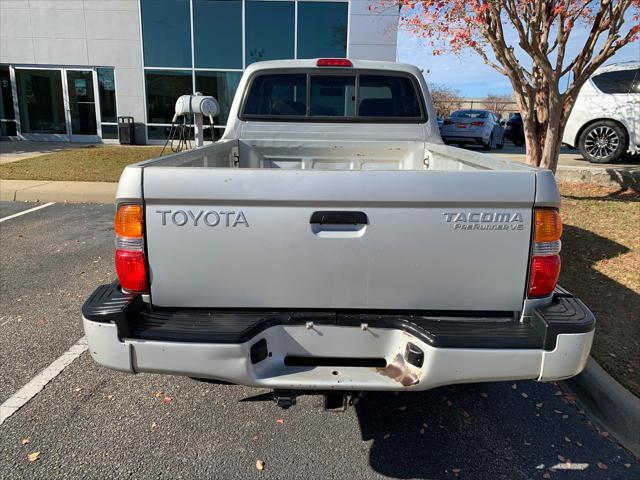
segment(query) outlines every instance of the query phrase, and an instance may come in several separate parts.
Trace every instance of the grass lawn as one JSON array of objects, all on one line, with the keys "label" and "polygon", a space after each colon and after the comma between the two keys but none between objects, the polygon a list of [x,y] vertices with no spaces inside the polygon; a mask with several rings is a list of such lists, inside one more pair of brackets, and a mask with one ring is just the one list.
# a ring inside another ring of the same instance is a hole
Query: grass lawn
[{"label": "grass lawn", "polygon": [[123,169],[126,165],[158,156],[163,147],[129,146],[93,146],[91,147],[76,148],[44,155],[11,163],[0,165],[0,178],[7,179],[66,181],[92,181],[117,182]]},{"label": "grass lawn", "polygon": [[562,214],[564,226],[562,253],[562,270],[559,283],[584,301],[596,315],[596,332],[592,354],[605,369],[636,395],[640,397],[640,194],[631,190],[625,191],[592,185],[564,183],[560,185],[562,196]]}]

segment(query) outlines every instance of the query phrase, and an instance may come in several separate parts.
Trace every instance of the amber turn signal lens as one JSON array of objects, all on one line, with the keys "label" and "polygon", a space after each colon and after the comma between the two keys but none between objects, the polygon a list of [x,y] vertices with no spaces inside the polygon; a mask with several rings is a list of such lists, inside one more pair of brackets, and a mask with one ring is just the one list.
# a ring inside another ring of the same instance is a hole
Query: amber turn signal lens
[{"label": "amber turn signal lens", "polygon": [[142,210],[142,205],[120,205],[116,213],[114,223],[115,234],[122,237],[135,238],[142,237],[143,233]]},{"label": "amber turn signal lens", "polygon": [[534,232],[534,242],[553,242],[561,239],[562,232],[562,223],[560,215],[558,211],[554,209],[535,209]]}]

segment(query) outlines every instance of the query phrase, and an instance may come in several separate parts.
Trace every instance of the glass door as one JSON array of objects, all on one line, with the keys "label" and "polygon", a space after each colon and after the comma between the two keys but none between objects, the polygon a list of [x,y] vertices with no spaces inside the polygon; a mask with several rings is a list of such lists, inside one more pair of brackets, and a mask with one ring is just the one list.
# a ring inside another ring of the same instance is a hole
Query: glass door
[{"label": "glass door", "polygon": [[29,140],[67,140],[67,125],[61,70],[28,69],[15,68],[15,73],[20,119],[20,130],[23,137]]},{"label": "glass door", "polygon": [[15,118],[14,105],[13,90],[9,68],[8,66],[0,66],[0,137],[13,137],[17,136],[17,127]]},{"label": "glass door", "polygon": [[95,75],[93,70],[65,70],[66,76],[67,102],[67,112],[69,132],[70,141],[98,141],[98,117],[97,106],[95,98]]},{"label": "glass door", "polygon": [[18,101],[18,136],[27,140],[42,141],[72,141],[92,143],[100,141],[100,107],[96,100],[97,84],[97,77],[94,69],[78,69],[23,67],[15,67],[15,82]]}]

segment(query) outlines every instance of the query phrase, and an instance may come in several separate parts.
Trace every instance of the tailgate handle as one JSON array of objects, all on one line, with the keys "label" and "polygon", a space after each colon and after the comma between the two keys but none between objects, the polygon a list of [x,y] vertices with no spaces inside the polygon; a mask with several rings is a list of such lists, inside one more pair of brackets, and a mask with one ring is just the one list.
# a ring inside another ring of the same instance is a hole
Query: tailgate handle
[{"label": "tailgate handle", "polygon": [[336,224],[347,225],[368,224],[368,217],[364,212],[356,211],[316,211],[311,215],[310,224]]}]

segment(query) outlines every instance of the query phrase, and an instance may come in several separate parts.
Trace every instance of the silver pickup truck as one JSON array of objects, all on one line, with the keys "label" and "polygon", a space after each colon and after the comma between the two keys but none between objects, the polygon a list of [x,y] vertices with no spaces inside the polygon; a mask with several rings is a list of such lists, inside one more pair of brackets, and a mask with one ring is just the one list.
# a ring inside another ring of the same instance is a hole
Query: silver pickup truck
[{"label": "silver pickup truck", "polygon": [[117,282],[99,287],[83,306],[83,322],[92,357],[99,363],[119,371],[164,373],[288,392],[311,391],[422,390],[455,383],[532,379],[546,381],[571,377],[583,370],[593,341],[595,318],[582,302],[556,285],[560,269],[560,196],[552,172],[442,144],[426,83],[417,67],[394,63],[335,59],[260,62],[249,66],[240,82],[223,139],[212,145],[131,165],[124,170],[117,190],[115,228]]}]

